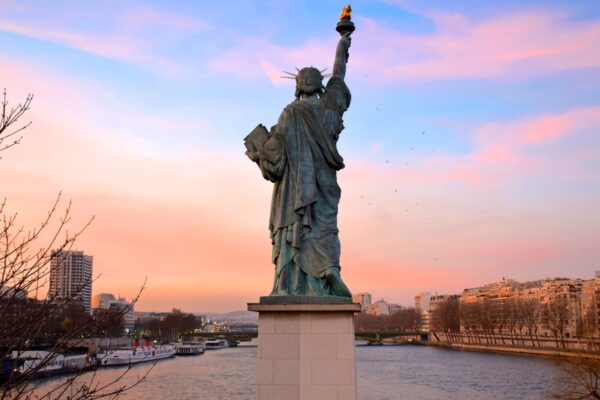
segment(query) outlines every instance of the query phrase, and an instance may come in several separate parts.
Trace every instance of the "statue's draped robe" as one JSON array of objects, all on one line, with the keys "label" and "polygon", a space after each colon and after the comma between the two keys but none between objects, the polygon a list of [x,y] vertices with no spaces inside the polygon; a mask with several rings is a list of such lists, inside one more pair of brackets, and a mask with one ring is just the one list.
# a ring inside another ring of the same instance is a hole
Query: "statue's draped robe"
[{"label": "statue's draped robe", "polygon": [[328,295],[333,294],[324,276],[328,268],[339,268],[340,244],[338,236],[337,215],[341,191],[336,178],[336,172],[344,167],[343,160],[336,148],[337,139],[343,128],[342,116],[350,104],[350,92],[343,80],[334,76],[329,80],[324,95],[314,102],[296,100],[283,110],[278,122],[260,149],[258,163],[264,177],[274,183],[269,227],[273,246],[272,257],[276,273],[272,295]]}]

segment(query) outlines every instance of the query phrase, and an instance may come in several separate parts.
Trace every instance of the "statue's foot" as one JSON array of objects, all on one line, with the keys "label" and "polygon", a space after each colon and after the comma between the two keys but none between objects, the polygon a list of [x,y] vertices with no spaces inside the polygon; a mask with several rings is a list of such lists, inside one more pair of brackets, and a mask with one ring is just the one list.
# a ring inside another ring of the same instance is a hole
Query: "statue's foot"
[{"label": "statue's foot", "polygon": [[343,282],[339,273],[339,268],[330,267],[326,272],[325,277],[332,290],[333,295],[342,297],[351,298],[352,294],[347,287]]}]

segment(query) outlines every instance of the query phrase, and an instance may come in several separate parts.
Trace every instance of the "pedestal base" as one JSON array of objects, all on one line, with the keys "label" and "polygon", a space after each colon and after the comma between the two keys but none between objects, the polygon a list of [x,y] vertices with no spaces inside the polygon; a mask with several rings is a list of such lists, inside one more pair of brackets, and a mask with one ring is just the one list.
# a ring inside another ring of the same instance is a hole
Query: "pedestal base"
[{"label": "pedestal base", "polygon": [[356,398],[355,346],[354,337],[354,313],[360,311],[360,304],[272,304],[250,303],[247,309],[259,312],[259,328],[257,358],[257,399],[262,400],[352,400]]}]

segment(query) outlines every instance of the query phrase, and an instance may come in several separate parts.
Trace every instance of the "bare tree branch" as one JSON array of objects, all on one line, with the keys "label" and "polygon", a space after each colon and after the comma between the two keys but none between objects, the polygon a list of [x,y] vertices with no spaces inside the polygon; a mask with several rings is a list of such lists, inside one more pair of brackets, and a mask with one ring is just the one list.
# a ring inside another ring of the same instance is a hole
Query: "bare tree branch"
[{"label": "bare tree branch", "polygon": [[19,127],[11,129],[11,126],[17,122],[30,108],[33,98],[33,94],[28,94],[24,102],[18,104],[14,108],[9,108],[9,104],[6,93],[6,89],[4,89],[1,105],[0,126],[0,152],[1,152],[20,143],[22,136],[14,136],[23,131],[31,125],[31,121]]}]

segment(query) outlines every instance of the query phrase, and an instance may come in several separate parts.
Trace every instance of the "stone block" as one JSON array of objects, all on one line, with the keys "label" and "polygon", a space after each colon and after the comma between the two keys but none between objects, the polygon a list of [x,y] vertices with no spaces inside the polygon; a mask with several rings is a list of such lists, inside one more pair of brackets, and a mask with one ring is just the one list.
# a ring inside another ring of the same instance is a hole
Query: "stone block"
[{"label": "stone block", "polygon": [[355,337],[353,333],[344,333],[342,334],[336,334],[336,358],[347,359],[355,359]]},{"label": "stone block", "polygon": [[264,359],[294,359],[299,358],[299,341],[298,334],[280,334],[272,333],[270,334],[266,333],[262,335],[260,346],[260,357]]},{"label": "stone block", "polygon": [[300,384],[310,384],[311,382],[311,360],[309,359],[302,359],[302,357],[299,361],[299,380]]},{"label": "stone block", "polygon": [[341,399],[338,395],[338,390],[337,385],[329,384],[323,385],[300,385],[300,400],[332,400]]},{"label": "stone block", "polygon": [[350,320],[347,315],[336,313],[315,313],[311,315],[311,333],[350,333]]},{"label": "stone block", "polygon": [[356,400],[356,386],[354,385],[339,385],[337,386],[338,392],[338,397],[336,397],[340,400]]},{"label": "stone block", "polygon": [[311,331],[311,313],[300,313],[299,324],[300,333],[310,333]]},{"label": "stone block", "polygon": [[275,333],[299,333],[300,329],[300,314],[291,312],[293,313],[283,313],[275,314]]},{"label": "stone block", "polygon": [[258,399],[263,400],[299,400],[299,385],[289,384],[290,385],[280,384],[273,384],[271,385],[258,385]]},{"label": "stone block", "polygon": [[259,313],[259,323],[258,332],[259,334],[264,333],[275,333],[275,313],[265,312],[267,313]]},{"label": "stone block", "polygon": [[306,359],[335,359],[337,355],[337,334],[326,334],[304,333],[300,335],[300,344],[299,353],[301,358]]},{"label": "stone block", "polygon": [[311,384],[316,384],[320,385],[324,384],[349,385],[354,383],[353,374],[354,370],[353,368],[354,360],[346,359],[313,359],[311,362]]},{"label": "stone block", "polygon": [[274,362],[274,383],[281,384],[300,384],[300,359],[275,359]]},{"label": "stone block", "polygon": [[257,359],[256,376],[256,380],[258,384],[272,384],[274,375],[274,360],[270,359]]}]

